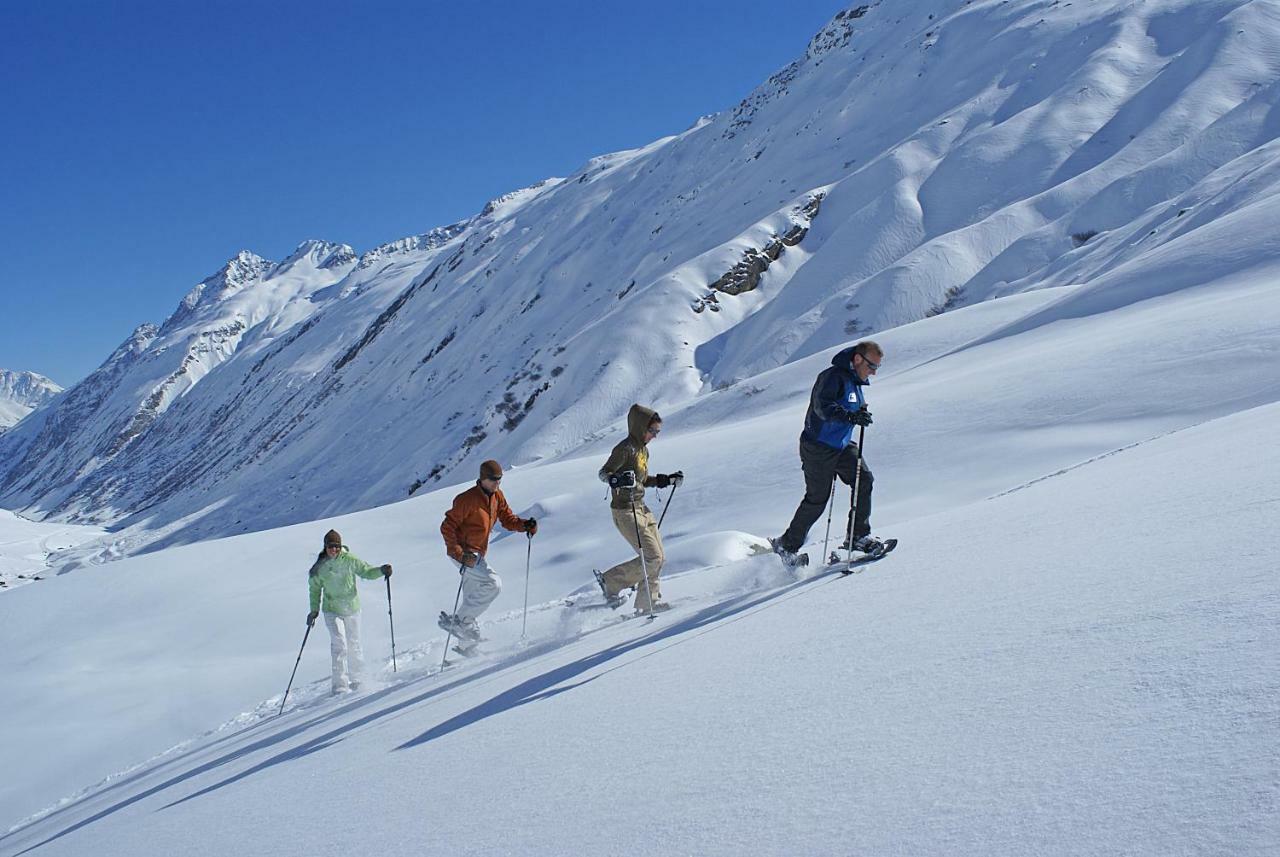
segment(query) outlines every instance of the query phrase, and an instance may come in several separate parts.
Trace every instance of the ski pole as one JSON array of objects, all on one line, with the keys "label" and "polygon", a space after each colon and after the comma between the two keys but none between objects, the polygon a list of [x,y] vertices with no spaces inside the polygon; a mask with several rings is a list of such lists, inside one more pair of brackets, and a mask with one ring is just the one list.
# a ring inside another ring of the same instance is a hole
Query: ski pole
[{"label": "ski pole", "polygon": [[390,576],[384,576],[386,582],[388,601],[388,612],[390,624],[391,641],[391,645],[393,664],[393,672],[397,672],[394,630],[394,622],[392,608],[392,601],[390,581]]},{"label": "ski pole", "polygon": [[[465,576],[465,563],[460,563],[460,578],[458,590],[455,599],[455,605],[453,615],[456,618],[458,606]],[[445,668],[447,661],[447,655],[452,635],[451,627],[447,632],[446,642],[442,658],[441,671]]]},{"label": "ski pole", "polygon": [[522,640],[526,638],[528,598],[531,557],[531,546],[533,535],[527,532],[527,545],[526,574],[524,598],[524,608],[522,620]]},{"label": "ski pole", "polygon": [[835,486],[837,475],[833,472],[831,485],[830,489],[829,508],[826,531],[824,539],[823,558],[824,562],[830,562],[830,554],[828,554],[828,546],[835,499]]},{"label": "ski pole", "polygon": [[674,485],[665,502],[663,510],[658,522],[657,527],[660,531],[661,524],[665,517],[666,513],[669,508],[676,489],[679,485]]},{"label": "ski pole", "polygon": [[286,703],[288,694],[291,688],[308,637],[312,626],[312,622],[308,622],[300,650],[287,687],[278,714],[282,714]]},{"label": "ski pole", "polygon": [[851,501],[851,512],[846,541],[847,547],[847,562],[851,563],[853,550],[853,530],[858,513],[860,477],[862,468],[864,445],[865,426],[859,426],[857,459],[854,482],[852,486]]},{"label": "ski pole", "polygon": [[656,615],[653,609],[653,602],[651,588],[647,572],[647,565],[644,554],[644,547],[638,522],[638,517],[633,496],[631,500],[631,505],[636,532],[637,540],[637,548],[639,553],[642,566],[642,571],[649,607],[649,618],[653,619]]}]

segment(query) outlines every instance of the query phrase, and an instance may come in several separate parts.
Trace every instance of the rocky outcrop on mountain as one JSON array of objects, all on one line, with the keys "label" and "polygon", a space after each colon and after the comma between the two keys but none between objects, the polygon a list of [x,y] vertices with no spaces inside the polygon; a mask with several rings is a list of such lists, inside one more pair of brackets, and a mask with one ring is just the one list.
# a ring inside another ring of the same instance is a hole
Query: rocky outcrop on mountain
[{"label": "rocky outcrop on mountain", "polygon": [[[761,248],[750,247],[743,251],[742,259],[709,286],[710,291],[732,295],[737,295],[755,290],[759,284],[760,278],[773,262],[780,258],[786,248],[799,245],[809,231],[809,225],[819,212],[824,193],[816,193],[802,206],[797,208],[791,225],[781,236],[775,235]],[[699,312],[708,307],[715,311],[719,310],[718,300],[703,296],[693,303],[694,312]]]}]

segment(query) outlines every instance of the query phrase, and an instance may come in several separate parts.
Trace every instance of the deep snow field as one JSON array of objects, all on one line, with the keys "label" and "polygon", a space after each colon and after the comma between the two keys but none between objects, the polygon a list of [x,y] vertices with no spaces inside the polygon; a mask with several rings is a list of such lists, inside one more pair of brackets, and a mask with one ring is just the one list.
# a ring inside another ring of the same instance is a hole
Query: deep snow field
[{"label": "deep snow field", "polygon": [[[490,548],[506,588],[482,621],[487,655],[440,670],[443,640],[433,616],[450,605],[457,585],[437,528],[457,486],[366,512],[89,566],[0,596],[0,644],[7,655],[0,794],[0,854],[231,854],[1275,854],[1280,847],[1280,591],[1274,526],[1280,505],[1280,345],[1279,265],[1264,261],[1175,289],[1152,277],[1145,293],[1107,304],[1115,280],[1014,295],[880,333],[885,365],[867,393],[875,419],[866,454],[876,476],[875,531],[902,539],[896,554],[847,578],[817,565],[795,578],[753,547],[784,528],[804,489],[795,448],[809,387],[830,351],[761,374],[671,412],[650,453],[654,472],[683,469],[687,482],[667,499],[665,594],[675,609],[652,622],[559,603],[574,593],[593,601],[590,570],[626,558],[595,472],[621,429],[573,457],[510,470],[502,486],[514,509],[542,522],[532,546],[527,639],[521,640],[526,539],[504,534]],[[392,673],[384,585],[362,584],[366,657],[377,679],[361,694],[328,697],[327,632],[313,630],[283,716],[274,716],[304,633],[306,567],[330,525],[365,560],[392,563],[398,671]],[[821,553],[824,521],[809,534],[812,555]]]}]

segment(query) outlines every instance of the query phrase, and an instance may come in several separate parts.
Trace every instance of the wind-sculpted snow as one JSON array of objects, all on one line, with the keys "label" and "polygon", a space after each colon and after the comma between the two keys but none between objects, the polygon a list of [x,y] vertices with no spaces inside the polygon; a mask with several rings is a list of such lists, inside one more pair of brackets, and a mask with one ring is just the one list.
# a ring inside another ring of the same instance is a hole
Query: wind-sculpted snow
[{"label": "wind-sculpted snow", "polygon": [[929,0],[914,4],[856,3],[841,11],[797,59],[732,108],[646,146],[589,159],[580,170],[497,198],[474,217],[357,255],[344,245],[309,241],[279,266],[245,252],[192,292],[151,341],[112,358],[49,410],[0,438],[0,504],[53,519],[114,523],[125,549],[191,541],[368,508],[470,477],[485,457],[520,466],[574,454],[615,430],[633,400],[667,411],[691,408],[716,389],[760,387],[753,379],[857,338],[1000,298],[1063,285],[1082,289],[1016,322],[1020,331],[1212,281],[1223,272],[1205,259],[1235,259],[1238,270],[1265,267],[1278,253],[1274,240],[1250,232],[1280,218],[1273,182],[1277,158],[1280,23],[1273,3],[1244,0],[1064,3]]}]

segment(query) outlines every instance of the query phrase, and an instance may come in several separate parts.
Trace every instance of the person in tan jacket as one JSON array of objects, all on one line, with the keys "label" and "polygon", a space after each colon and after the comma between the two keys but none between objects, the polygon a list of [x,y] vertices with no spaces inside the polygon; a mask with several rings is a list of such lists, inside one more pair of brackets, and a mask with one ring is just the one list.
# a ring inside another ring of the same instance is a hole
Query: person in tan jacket
[{"label": "person in tan jacket", "polygon": [[461,564],[461,603],[454,615],[441,611],[438,623],[441,628],[457,635],[463,648],[473,648],[480,635],[476,619],[496,598],[501,589],[501,580],[486,561],[490,532],[499,521],[506,530],[527,533],[531,538],[537,531],[537,523],[532,517],[523,519],[513,513],[499,487],[503,474],[502,467],[497,461],[487,460],[480,465],[480,477],[475,485],[455,497],[451,509],[446,513],[440,528],[449,557]]},{"label": "person in tan jacket", "polygon": [[644,502],[644,487],[664,488],[682,483],[683,473],[648,475],[648,446],[662,430],[662,419],[655,410],[633,403],[627,416],[628,437],[615,446],[598,475],[611,489],[611,511],[615,526],[639,556],[602,572],[593,572],[607,603],[615,609],[624,601],[622,591],[633,586],[636,591],[634,606],[638,613],[653,613],[670,608],[661,598],[659,575],[665,558],[656,520]]}]

